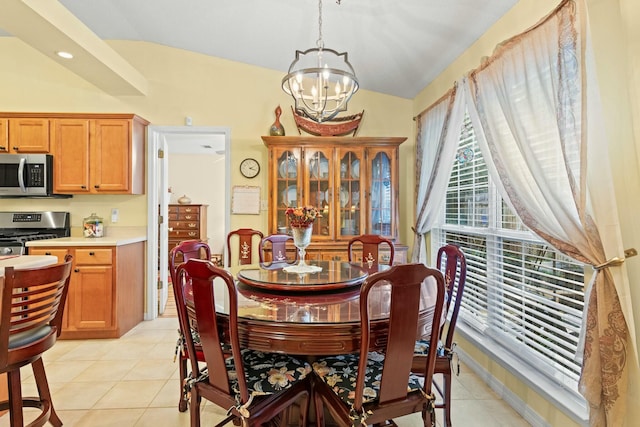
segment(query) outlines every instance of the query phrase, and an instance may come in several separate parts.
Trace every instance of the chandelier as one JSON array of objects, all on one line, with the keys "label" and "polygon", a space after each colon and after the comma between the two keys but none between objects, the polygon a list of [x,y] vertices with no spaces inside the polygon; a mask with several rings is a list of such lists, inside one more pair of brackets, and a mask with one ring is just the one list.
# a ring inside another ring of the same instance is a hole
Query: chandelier
[{"label": "chandelier", "polygon": [[318,21],[319,35],[316,43],[317,47],[302,51],[297,50],[295,57],[288,70],[288,74],[282,79],[282,89],[294,98],[296,112],[318,122],[330,120],[340,112],[347,110],[347,104],[352,95],[358,90],[359,84],[353,68],[349,62],[346,52],[341,53],[324,47],[322,36],[322,0],[318,0],[319,17]]}]

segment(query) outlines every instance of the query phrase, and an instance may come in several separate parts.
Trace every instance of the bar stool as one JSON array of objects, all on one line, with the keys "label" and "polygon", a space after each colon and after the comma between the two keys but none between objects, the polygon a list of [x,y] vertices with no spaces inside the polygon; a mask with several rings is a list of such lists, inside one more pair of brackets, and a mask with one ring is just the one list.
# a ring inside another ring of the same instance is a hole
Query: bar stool
[{"label": "bar stool", "polygon": [[[17,270],[12,267],[5,268],[5,282],[2,294],[0,317],[0,373],[7,373],[9,400],[0,403],[0,410],[10,410],[10,426],[19,427],[24,426],[23,407],[39,408],[42,412],[27,427],[39,427],[48,422],[57,427],[63,425],[54,409],[42,359],[42,354],[53,346],[61,332],[62,317],[69,284],[72,260],[72,255],[67,255],[63,263],[47,267]],[[21,390],[20,369],[28,364],[32,365],[39,396],[23,398]]]}]

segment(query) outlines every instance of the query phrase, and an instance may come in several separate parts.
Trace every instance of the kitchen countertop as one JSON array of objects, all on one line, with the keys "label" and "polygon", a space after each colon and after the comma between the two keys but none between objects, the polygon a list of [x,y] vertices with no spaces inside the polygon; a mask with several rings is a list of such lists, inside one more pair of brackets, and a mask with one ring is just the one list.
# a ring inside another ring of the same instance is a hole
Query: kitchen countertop
[{"label": "kitchen countertop", "polygon": [[25,256],[0,256],[0,277],[4,277],[4,271],[5,267],[13,267],[17,269],[26,268],[36,268],[55,264],[59,261],[56,256],[41,255],[35,256],[23,255]]},{"label": "kitchen countertop", "polygon": [[93,247],[100,246],[120,246],[145,241],[147,240],[146,227],[106,227],[105,237],[95,238],[86,238],[81,235],[81,230],[71,230],[71,237],[67,237],[54,239],[36,240],[26,242],[26,247],[50,247],[89,246]]}]

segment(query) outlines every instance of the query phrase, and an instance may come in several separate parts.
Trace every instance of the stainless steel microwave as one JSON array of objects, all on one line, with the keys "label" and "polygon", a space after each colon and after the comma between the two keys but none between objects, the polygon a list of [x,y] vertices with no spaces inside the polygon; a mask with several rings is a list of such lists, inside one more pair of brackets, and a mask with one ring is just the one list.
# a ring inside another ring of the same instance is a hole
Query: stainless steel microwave
[{"label": "stainless steel microwave", "polygon": [[53,196],[53,156],[46,154],[0,154],[0,196],[4,197],[31,196],[42,197]]}]

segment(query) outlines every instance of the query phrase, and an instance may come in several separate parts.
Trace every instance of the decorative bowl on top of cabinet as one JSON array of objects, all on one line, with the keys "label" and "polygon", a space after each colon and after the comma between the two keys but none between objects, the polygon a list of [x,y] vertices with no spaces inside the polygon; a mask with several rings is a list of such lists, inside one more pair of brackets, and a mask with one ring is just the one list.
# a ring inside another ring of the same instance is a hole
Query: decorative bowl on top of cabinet
[{"label": "decorative bowl on top of cabinet", "polygon": [[[276,233],[288,227],[285,212],[287,207],[309,205],[317,207],[323,216],[314,221],[313,242],[307,251],[311,259],[347,260],[347,244],[350,239],[361,234],[378,234],[395,242],[395,263],[407,262],[407,247],[398,242],[398,227],[399,145],[407,139],[403,137],[327,137],[305,136],[276,137],[262,136],[263,141],[269,150],[269,233]],[[388,255],[381,247],[381,262]]]}]

